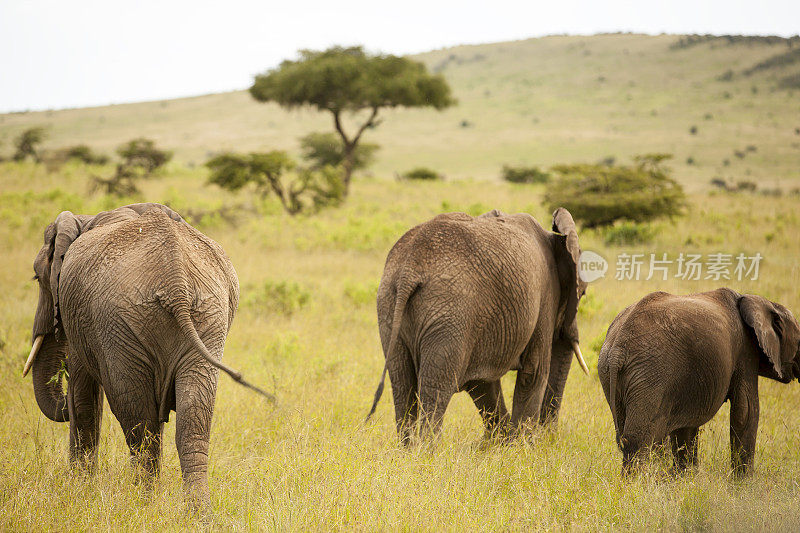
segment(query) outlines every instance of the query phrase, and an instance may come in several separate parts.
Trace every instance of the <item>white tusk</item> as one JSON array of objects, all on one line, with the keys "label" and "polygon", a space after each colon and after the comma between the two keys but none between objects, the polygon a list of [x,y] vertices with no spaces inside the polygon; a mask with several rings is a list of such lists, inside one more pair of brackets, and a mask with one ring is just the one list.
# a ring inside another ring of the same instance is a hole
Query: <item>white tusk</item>
[{"label": "white tusk", "polygon": [[576,341],[572,341],[572,347],[576,357],[582,369],[586,375],[589,375],[589,370],[584,359],[580,349],[579,345]]},{"label": "white tusk", "polygon": [[44,336],[39,334],[35,339],[29,356],[25,364],[23,371],[22,376],[25,377],[29,371],[42,344]]}]

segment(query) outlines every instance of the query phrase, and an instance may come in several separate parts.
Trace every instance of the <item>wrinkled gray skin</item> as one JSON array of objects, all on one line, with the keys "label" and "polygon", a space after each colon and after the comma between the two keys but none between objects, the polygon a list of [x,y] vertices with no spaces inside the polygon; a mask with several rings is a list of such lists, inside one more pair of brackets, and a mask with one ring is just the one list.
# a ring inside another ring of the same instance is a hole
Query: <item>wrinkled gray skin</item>
[{"label": "wrinkled gray skin", "polygon": [[[136,204],[91,216],[62,212],[46,230],[44,243],[33,265],[39,285],[39,300],[33,327],[33,337],[46,336],[32,367],[35,396],[42,411],[50,420],[70,422],[70,461],[94,468],[97,458],[104,392],[122,428],[135,461],[150,475],[159,472],[162,429],[171,409],[177,411],[176,443],[187,494],[193,502],[203,505],[208,503],[207,467],[208,449],[218,370],[202,354],[218,361],[238,303],[239,291],[236,273],[220,246],[184,222],[177,213],[160,204]],[[60,379],[51,379],[64,366],[70,372],[65,396]]]},{"label": "wrinkled gray skin", "polygon": [[[536,422],[556,421],[572,357],[571,341],[579,341],[575,312],[586,285],[579,280],[577,266],[580,251],[573,217],[562,207],[554,213],[553,232],[547,231],[529,214],[504,214],[495,210],[478,217],[457,213],[443,214],[408,231],[389,252],[377,297],[378,322],[386,364],[370,415],[376,409],[387,369],[392,383],[397,430],[402,443],[408,444],[418,422],[424,435],[437,432],[450,399],[458,391],[468,391],[478,409],[489,432],[503,431],[509,422],[513,431]],[[501,376],[512,370],[518,370],[510,419],[501,393]]]},{"label": "wrinkled gray skin", "polygon": [[787,308],[755,295],[741,295],[725,287],[710,292],[678,296],[660,292],[652,293],[619,314],[611,324],[599,356],[598,371],[614,419],[618,444],[623,452],[623,476],[631,473],[654,445],[662,443],[670,435],[676,472],[698,465],[698,428],[711,420],[725,401],[731,401],[730,427],[731,465],[735,475],[744,477],[753,467],[759,412],[758,375],[785,383],[800,377],[800,326]]}]

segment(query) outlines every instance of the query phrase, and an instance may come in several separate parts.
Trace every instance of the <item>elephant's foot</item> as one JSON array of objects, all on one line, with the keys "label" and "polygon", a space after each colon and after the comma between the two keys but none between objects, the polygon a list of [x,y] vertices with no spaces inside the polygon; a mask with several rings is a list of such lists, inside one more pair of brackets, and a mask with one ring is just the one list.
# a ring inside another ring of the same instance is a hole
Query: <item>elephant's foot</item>
[{"label": "elephant's foot", "polygon": [[72,450],[70,454],[70,466],[73,472],[79,472],[88,476],[93,476],[97,472],[98,466],[98,454],[96,449],[89,450]]},{"label": "elephant's foot", "polygon": [[201,514],[208,514],[211,508],[210,493],[208,485],[206,472],[188,472],[183,475],[184,481],[184,498],[187,505],[193,512]]}]

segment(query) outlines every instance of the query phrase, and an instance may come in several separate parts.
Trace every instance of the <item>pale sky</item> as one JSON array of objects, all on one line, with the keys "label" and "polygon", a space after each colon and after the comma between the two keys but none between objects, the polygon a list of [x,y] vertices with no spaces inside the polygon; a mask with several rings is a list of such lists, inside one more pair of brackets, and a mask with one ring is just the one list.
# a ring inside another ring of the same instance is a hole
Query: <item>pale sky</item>
[{"label": "pale sky", "polygon": [[171,98],[247,88],[254,75],[295,56],[298,48],[322,49],[335,44],[362,44],[369,50],[402,55],[455,45],[506,41],[558,33],[585,34],[618,31],[649,33],[773,34],[787,36],[800,33],[800,1],[778,0],[745,1],[719,0],[626,1],[622,0],[474,1],[403,0],[390,2],[345,0],[264,2],[239,0],[219,2],[176,0],[120,2],[113,0],[0,0],[0,112],[86,106]]}]

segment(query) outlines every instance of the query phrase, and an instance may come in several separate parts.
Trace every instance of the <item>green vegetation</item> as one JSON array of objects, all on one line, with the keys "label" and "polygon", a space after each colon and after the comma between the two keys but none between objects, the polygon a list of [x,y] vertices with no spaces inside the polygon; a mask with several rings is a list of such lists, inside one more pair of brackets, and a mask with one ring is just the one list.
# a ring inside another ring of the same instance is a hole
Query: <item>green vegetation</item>
[{"label": "green vegetation", "polygon": [[243,304],[249,306],[253,306],[261,310],[266,310],[286,315],[290,315],[306,306],[311,298],[311,293],[300,284],[293,281],[266,281],[262,286],[250,287]]},{"label": "green vegetation", "polygon": [[252,183],[258,195],[264,198],[271,194],[277,198],[287,213],[294,215],[312,208],[318,210],[324,207],[340,204],[344,194],[344,188],[340,170],[329,165],[322,168],[302,168],[284,151],[272,151],[265,153],[254,153],[246,154],[227,153],[216,156],[207,162],[206,166],[212,171],[208,182],[231,191],[237,191]]},{"label": "green vegetation", "polygon": [[172,157],[172,152],[166,151],[156,148],[154,141],[146,138],[138,138],[130,141],[121,146],[117,149],[117,153],[122,160],[122,163],[125,167],[141,169],[145,174],[149,175],[159,168],[166,164]]},{"label": "green vegetation", "polygon": [[63,156],[67,160],[76,160],[85,164],[98,165],[103,165],[108,163],[109,159],[107,155],[97,153],[89,146],[85,144],[80,144],[62,150]]},{"label": "green vegetation", "polygon": [[[401,107],[433,107],[440,110],[455,104],[450,88],[442,76],[429,74],[424,64],[406,58],[389,55],[370,55],[360,47],[333,47],[323,51],[301,50],[297,61],[285,60],[278,68],[258,76],[249,91],[256,100],[263,102],[275,102],[289,109],[305,106],[332,113],[335,129],[342,140],[345,195],[349,189],[352,172],[356,167],[355,153],[362,135],[366,129],[379,125],[378,114],[381,109]],[[363,111],[368,113],[367,118],[357,126],[354,133],[346,133],[343,123],[345,113],[356,114]]]},{"label": "green vegetation", "polygon": [[[333,167],[343,165],[345,158],[345,147],[341,139],[332,133],[313,132],[300,138],[300,143],[302,151],[302,157],[311,164],[311,168],[318,169],[329,165]],[[380,147],[376,144],[360,142],[355,148],[352,155],[352,165],[353,171],[365,168],[374,160],[374,154]]]},{"label": "green vegetation", "polygon": [[441,181],[445,178],[443,175],[432,169],[425,167],[418,167],[402,173],[403,174],[398,177],[403,180],[430,181]]},{"label": "green vegetation", "polygon": [[542,171],[539,167],[533,166],[528,167],[522,166],[516,166],[504,165],[502,169],[501,176],[503,180],[514,183],[545,183],[550,180],[550,175],[546,172]]},{"label": "green vegetation", "polygon": [[652,226],[648,224],[642,224],[626,221],[604,228],[603,232],[605,244],[618,246],[631,245],[647,244],[652,242],[656,232]]},{"label": "green vegetation", "polygon": [[548,186],[544,200],[552,211],[560,206],[566,207],[577,221],[587,228],[610,225],[619,220],[635,222],[647,222],[663,217],[673,217],[682,213],[685,203],[685,197],[682,186],[671,177],[662,163],[673,156],[667,154],[650,154],[636,157],[634,166],[612,166],[583,164],[554,166],[552,170],[560,176]]},{"label": "green vegetation", "polygon": [[98,190],[110,195],[121,197],[131,197],[140,193],[138,183],[146,179],[152,178],[157,170],[165,165],[172,158],[172,153],[156,148],[154,141],[144,138],[138,138],[125,143],[116,150],[122,161],[117,164],[115,172],[110,178],[95,176],[91,186],[92,190]]},{"label": "green vegetation", "polygon": [[39,152],[39,146],[47,135],[47,130],[43,127],[32,127],[24,131],[13,141],[16,149],[12,159],[15,161],[23,161],[30,158],[37,162],[41,161],[41,155]]}]

